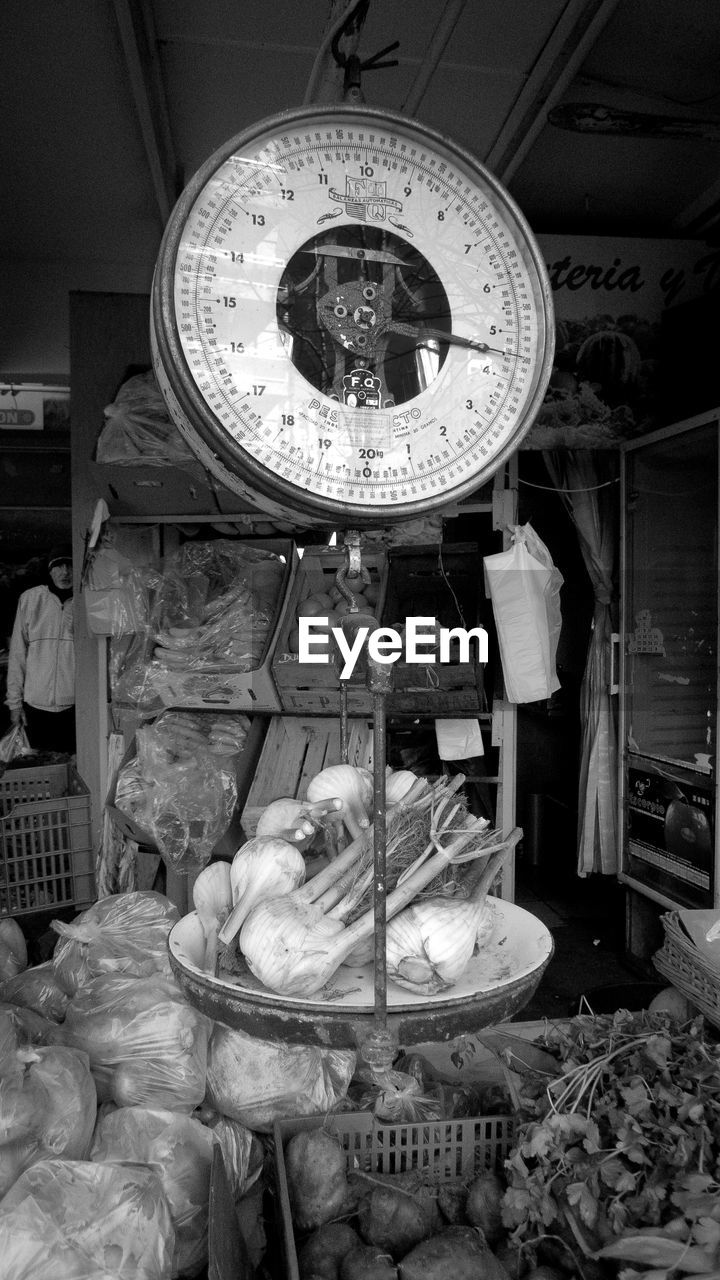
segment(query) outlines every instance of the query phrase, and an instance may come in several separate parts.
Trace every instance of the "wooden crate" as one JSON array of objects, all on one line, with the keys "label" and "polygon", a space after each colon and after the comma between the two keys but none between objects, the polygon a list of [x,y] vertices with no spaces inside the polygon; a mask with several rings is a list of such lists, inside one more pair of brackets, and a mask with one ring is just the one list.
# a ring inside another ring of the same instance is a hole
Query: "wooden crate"
[{"label": "wooden crate", "polygon": [[431,717],[475,716],[487,712],[487,703],[484,687],[484,671],[481,665],[473,663],[443,664],[439,663],[412,665],[398,661],[393,670],[393,692],[388,695],[388,710],[395,714],[410,714]]},{"label": "wooden crate", "polygon": [[[299,603],[315,592],[328,592],[335,584],[337,571],[345,565],[345,553],[343,548],[306,548],[287,594],[283,614],[278,627],[272,658],[272,673],[282,709],[291,713],[339,714],[340,708],[340,681],[333,664],[300,664],[297,654],[290,653],[289,638],[296,621],[296,611]],[[387,553],[383,550],[362,550],[362,563],[379,587],[378,602],[372,607],[378,619],[382,617],[387,579]],[[349,714],[362,716],[371,714],[372,700],[366,690],[363,675],[355,673],[346,682]]]},{"label": "wooden crate", "polygon": [[[383,618],[384,626],[397,626],[409,615],[432,617],[442,626],[450,628],[464,625],[470,628],[491,622],[491,613],[482,589],[482,560],[477,543],[446,543],[430,546],[391,548]],[[393,712],[436,716],[475,715],[488,711],[484,666],[474,661],[445,663],[407,664],[401,660],[393,668],[393,693],[389,696],[388,705]]]},{"label": "wooden crate", "polygon": [[[303,798],[310,779],[324,768],[341,762],[340,741],[340,724],[338,718],[274,716],[270,721],[258,765],[241,814],[241,825],[247,839],[254,836],[259,815],[272,800],[284,797]],[[373,743],[372,726],[368,721],[357,719],[348,722],[349,736],[348,763],[373,769]]]}]

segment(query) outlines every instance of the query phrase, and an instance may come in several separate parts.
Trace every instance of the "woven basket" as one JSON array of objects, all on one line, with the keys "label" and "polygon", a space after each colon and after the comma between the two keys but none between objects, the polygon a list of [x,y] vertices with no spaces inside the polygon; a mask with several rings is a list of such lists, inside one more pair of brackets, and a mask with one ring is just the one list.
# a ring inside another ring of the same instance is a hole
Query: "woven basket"
[{"label": "woven basket", "polygon": [[680,921],[678,912],[674,911],[662,915],[662,923],[665,934],[663,945],[653,958],[653,963],[660,974],[685,995],[688,1000],[716,1026],[720,1027],[720,971],[703,957],[685,931]]}]

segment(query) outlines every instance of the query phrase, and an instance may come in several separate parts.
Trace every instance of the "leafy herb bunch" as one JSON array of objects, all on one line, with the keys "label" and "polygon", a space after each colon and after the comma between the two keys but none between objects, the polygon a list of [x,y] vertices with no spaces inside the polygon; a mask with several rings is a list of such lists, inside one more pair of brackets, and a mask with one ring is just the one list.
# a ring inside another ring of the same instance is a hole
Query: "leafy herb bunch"
[{"label": "leafy herb bunch", "polygon": [[557,1061],[557,1076],[530,1070],[518,1077],[519,1111],[515,1143],[506,1165],[508,1185],[503,1204],[503,1220],[514,1244],[531,1248],[542,1239],[559,1236],[573,1253],[596,1259],[636,1264],[620,1274],[630,1280],[641,1275],[656,1280],[671,1273],[720,1279],[720,1045],[705,1036],[702,1018],[680,1025],[666,1015],[623,1011],[607,1016],[579,1015],[560,1027],[549,1027],[541,1044]]}]

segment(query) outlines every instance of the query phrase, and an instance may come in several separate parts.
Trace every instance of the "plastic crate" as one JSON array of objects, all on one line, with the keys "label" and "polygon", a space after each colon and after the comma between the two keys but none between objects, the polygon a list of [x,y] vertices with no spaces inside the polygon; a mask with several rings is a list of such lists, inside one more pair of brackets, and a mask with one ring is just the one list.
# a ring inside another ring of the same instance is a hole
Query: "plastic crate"
[{"label": "plastic crate", "polygon": [[95,899],[94,863],[92,849],[89,789],[71,764],[56,764],[29,768],[10,768],[0,779],[0,913],[15,916],[40,912],[59,906],[88,904]]},{"label": "plastic crate", "polygon": [[421,1170],[432,1183],[463,1183],[486,1170],[499,1171],[512,1146],[513,1118],[507,1115],[444,1120],[414,1124],[392,1125],[379,1123],[371,1113],[361,1112],[276,1121],[274,1127],[274,1166],[277,1200],[281,1216],[280,1230],[282,1254],[287,1280],[300,1280],[284,1155],[285,1146],[293,1135],[303,1130],[322,1128],[338,1136],[346,1152],[347,1168],[386,1174],[402,1173],[415,1169]]}]

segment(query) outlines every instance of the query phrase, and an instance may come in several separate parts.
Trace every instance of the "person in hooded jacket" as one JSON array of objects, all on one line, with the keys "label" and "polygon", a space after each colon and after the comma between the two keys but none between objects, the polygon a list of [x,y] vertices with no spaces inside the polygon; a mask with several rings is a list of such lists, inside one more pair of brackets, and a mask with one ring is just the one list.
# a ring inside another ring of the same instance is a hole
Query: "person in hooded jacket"
[{"label": "person in hooded jacket", "polygon": [[73,622],[72,549],[68,543],[52,548],[47,559],[48,582],[23,591],[19,599],[9,648],[6,698],[12,725],[23,724],[33,751],[75,752],[75,661]]}]

